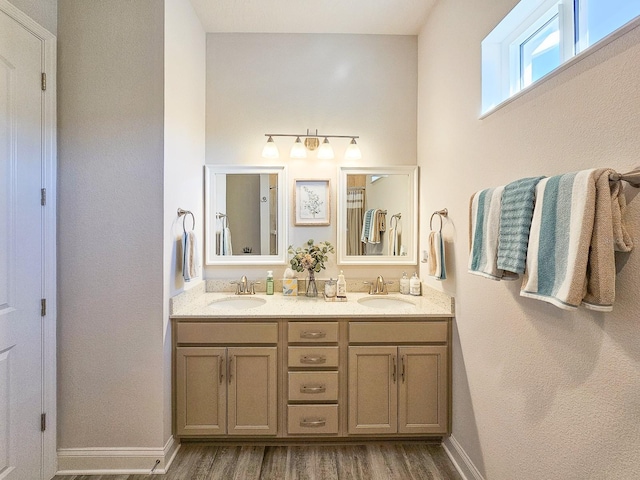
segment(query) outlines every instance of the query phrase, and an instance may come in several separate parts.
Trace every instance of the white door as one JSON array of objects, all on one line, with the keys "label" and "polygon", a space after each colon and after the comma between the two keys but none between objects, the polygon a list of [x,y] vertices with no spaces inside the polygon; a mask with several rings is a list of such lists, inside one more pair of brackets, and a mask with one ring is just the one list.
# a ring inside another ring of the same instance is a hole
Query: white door
[{"label": "white door", "polygon": [[0,10],[0,480],[34,480],[42,478],[43,446],[40,418],[43,408],[43,347],[41,305],[43,286],[43,215],[40,196],[42,181],[42,96],[41,83],[42,61],[42,42]]}]

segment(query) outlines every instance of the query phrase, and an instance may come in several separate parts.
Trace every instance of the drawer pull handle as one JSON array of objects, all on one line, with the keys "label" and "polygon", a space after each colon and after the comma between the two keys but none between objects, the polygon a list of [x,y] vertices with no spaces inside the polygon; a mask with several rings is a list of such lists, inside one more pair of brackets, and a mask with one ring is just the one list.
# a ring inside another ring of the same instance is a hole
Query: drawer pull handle
[{"label": "drawer pull handle", "polygon": [[322,418],[306,419],[307,418],[300,420],[300,426],[303,427],[322,427],[326,425],[326,419]]},{"label": "drawer pull handle", "polygon": [[318,355],[320,356],[301,356],[300,359],[300,363],[303,364],[310,364],[314,365],[327,363],[326,362],[326,356],[322,355]]},{"label": "drawer pull handle", "polygon": [[326,386],[324,385],[301,385],[300,390],[301,393],[307,393],[312,394],[325,393],[326,391]]},{"label": "drawer pull handle", "polygon": [[300,338],[305,339],[318,339],[325,338],[326,336],[326,332],[322,331],[302,331],[300,334]]}]

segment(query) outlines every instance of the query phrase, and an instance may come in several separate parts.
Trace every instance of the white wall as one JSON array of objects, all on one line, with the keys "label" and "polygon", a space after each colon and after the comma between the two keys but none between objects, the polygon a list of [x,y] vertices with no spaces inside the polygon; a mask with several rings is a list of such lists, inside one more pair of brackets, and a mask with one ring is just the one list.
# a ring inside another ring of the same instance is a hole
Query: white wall
[{"label": "white wall", "polygon": [[58,170],[59,174],[58,223],[58,446],[62,449],[119,447],[163,447],[164,401],[163,346],[163,198],[164,10],[160,1],[111,0],[107,2],[58,1]]},{"label": "white wall", "polygon": [[49,31],[55,35],[57,34],[57,6],[58,0],[7,0]]},{"label": "white wall", "polygon": [[560,480],[584,478],[636,479],[640,468],[640,330],[637,319],[640,308],[640,201],[638,189],[626,187],[630,204],[626,217],[637,247],[630,255],[618,255],[617,296],[614,313],[565,312],[536,300],[520,298],[518,284],[485,280],[468,274],[468,201],[473,192],[530,175],[551,175],[593,167],[610,166],[624,172],[639,164],[640,128],[640,29],[636,29],[482,120],[478,119],[481,105],[480,42],[515,4],[517,0],[452,0],[437,3],[419,37],[418,162],[421,168],[421,241],[424,248],[430,212],[447,206],[450,213],[446,224],[448,280],[434,286],[456,296],[453,385],[453,439],[459,443],[483,477],[492,480]]},{"label": "white wall", "polygon": [[[171,336],[168,313],[168,298],[203,281],[201,276],[186,283],[182,276],[182,251],[183,218],[177,218],[177,208],[189,209],[195,217],[195,232],[201,246],[203,241],[203,176],[205,129],[205,66],[206,36],[189,0],[165,0],[164,77],[164,237],[164,299],[163,303],[164,333],[164,392],[165,404],[164,417],[165,441],[171,434]],[[192,217],[186,217],[186,229],[192,228]]]},{"label": "white wall", "polygon": [[[363,157],[360,161],[350,163],[366,166],[416,165],[416,153],[417,36],[266,34],[207,34],[207,91],[206,162],[212,164],[230,164],[267,165],[273,163],[260,157],[266,140],[265,133],[305,133],[307,128],[318,129],[320,134],[360,135],[359,144]],[[291,160],[288,153],[295,138],[276,138],[281,157],[274,163],[289,165],[289,182],[286,199],[291,208],[294,178],[328,178],[331,182],[331,227],[292,227],[291,214],[287,220],[290,233],[289,243],[299,246],[310,238],[336,242],[336,203],[337,167],[346,164],[343,158],[349,139],[331,140],[337,159],[331,161],[321,161],[311,152],[307,160]],[[260,278],[265,276],[267,268],[251,269],[244,267],[208,268],[205,274],[206,278],[231,278],[246,272]],[[375,275],[379,272],[391,272],[399,278],[402,268],[351,268],[344,268],[347,276],[355,277]],[[324,274],[336,277],[335,255]],[[282,275],[285,265],[273,267],[276,278]]]}]

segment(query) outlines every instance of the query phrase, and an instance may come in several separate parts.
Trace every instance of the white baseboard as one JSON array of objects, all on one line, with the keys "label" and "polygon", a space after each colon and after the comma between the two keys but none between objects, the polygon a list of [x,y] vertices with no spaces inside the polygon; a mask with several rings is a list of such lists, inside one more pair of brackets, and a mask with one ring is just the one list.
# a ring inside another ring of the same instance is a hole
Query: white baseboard
[{"label": "white baseboard", "polygon": [[461,446],[452,435],[442,441],[442,445],[446,453],[449,457],[457,470],[464,480],[484,480],[484,478]]},{"label": "white baseboard", "polygon": [[165,474],[173,461],[180,447],[179,443],[175,442],[172,435],[163,448],[92,448],[58,449],[58,475],[104,475]]}]

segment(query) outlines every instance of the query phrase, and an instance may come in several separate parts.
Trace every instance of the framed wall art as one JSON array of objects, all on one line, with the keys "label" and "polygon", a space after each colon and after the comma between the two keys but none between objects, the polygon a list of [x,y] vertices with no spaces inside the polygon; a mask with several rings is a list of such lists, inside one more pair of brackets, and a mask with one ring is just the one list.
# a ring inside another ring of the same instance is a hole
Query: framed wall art
[{"label": "framed wall art", "polygon": [[300,180],[298,179],[294,181],[294,225],[299,226],[323,226],[330,225],[330,181],[327,179]]}]

